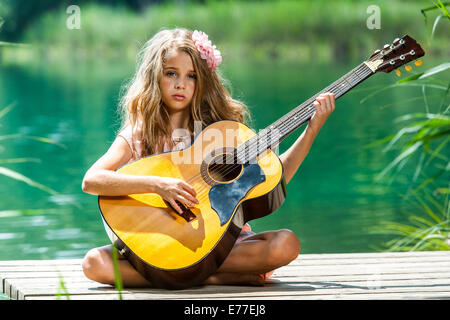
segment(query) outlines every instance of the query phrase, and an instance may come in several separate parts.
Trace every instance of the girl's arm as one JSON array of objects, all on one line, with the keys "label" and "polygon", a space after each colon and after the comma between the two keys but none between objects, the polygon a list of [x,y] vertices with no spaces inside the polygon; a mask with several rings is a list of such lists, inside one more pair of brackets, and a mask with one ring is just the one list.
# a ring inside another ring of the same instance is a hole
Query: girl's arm
[{"label": "girl's arm", "polygon": [[300,136],[289,149],[279,156],[283,166],[286,183],[288,183],[294,175],[308,153],[315,138],[328,117],[335,108],[335,99],[333,93],[326,93],[318,95],[314,104],[316,111],[310,120],[307,127]]},{"label": "girl's arm", "polygon": [[158,193],[166,200],[171,203],[174,208],[181,212],[183,210],[174,202],[177,200],[188,206],[192,206],[198,203],[195,190],[188,184],[181,180],[168,177],[150,176],[141,176],[124,174],[116,172],[115,170],[126,164],[132,156],[131,150],[127,142],[121,137],[117,137],[107,152],[99,159],[98,159],[86,173],[82,183],[82,190],[87,193],[96,195],[115,196],[143,193]]},{"label": "girl's arm", "polygon": [[131,150],[126,141],[122,137],[117,137],[107,152],[91,166],[85,175],[82,184],[82,189],[84,192],[96,195],[115,196],[136,193],[152,192],[154,186],[148,178],[141,176],[136,176],[121,174],[114,171],[128,162],[131,157]]}]

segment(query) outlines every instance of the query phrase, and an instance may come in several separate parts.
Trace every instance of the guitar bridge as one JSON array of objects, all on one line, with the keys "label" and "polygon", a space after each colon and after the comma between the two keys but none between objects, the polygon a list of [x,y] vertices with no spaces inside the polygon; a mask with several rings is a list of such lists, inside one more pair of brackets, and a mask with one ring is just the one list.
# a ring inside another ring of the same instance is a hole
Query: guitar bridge
[{"label": "guitar bridge", "polygon": [[196,218],[196,215],[187,207],[177,200],[175,200],[177,204],[183,211],[182,213],[179,213],[169,202],[165,201],[167,205],[171,207],[174,212],[179,216],[186,220],[188,223]]}]

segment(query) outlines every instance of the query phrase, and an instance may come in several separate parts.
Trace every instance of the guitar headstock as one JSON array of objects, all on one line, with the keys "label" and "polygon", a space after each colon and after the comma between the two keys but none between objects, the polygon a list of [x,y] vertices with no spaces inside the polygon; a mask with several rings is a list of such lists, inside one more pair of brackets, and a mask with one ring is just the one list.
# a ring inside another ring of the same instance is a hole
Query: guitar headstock
[{"label": "guitar headstock", "polygon": [[383,49],[375,51],[365,63],[366,63],[373,72],[380,72],[380,71],[388,73],[397,68],[421,57],[425,54],[421,47],[414,39],[407,35],[400,38],[395,39],[392,44],[386,44]]}]

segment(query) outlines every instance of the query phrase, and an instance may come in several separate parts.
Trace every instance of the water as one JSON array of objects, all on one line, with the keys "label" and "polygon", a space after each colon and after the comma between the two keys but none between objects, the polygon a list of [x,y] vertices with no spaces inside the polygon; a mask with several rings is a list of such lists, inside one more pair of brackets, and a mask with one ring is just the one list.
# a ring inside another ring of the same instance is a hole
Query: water
[{"label": "water", "polygon": [[[15,103],[15,108],[0,120],[0,135],[19,134],[49,138],[62,145],[47,144],[36,140],[21,138],[0,141],[0,159],[21,158],[33,158],[29,163],[1,164],[59,192],[53,195],[0,175],[0,193],[3,197],[0,203],[0,260],[81,258],[90,248],[108,243],[97,206],[97,197],[81,192],[81,182],[85,172],[107,149],[114,138],[118,124],[115,112],[120,88],[124,81],[133,75],[134,64],[124,62],[99,62],[92,64],[76,62],[54,63],[47,61],[31,66],[7,66],[0,69],[0,107]],[[365,145],[393,133],[398,124],[393,124],[392,119],[406,113],[423,110],[419,102],[415,105],[401,103],[402,99],[417,95],[416,89],[392,90],[360,104],[368,91],[353,91],[339,100],[336,109],[320,132],[307,157],[288,186],[288,195],[284,204],[276,213],[251,223],[253,231],[288,228],[294,231],[302,241],[302,253],[363,252],[374,251],[386,238],[368,233],[367,228],[385,220],[404,221],[407,208],[401,197],[406,189],[412,168],[406,168],[393,185],[374,182],[374,178],[393,158],[393,154],[383,154],[381,148],[365,149]],[[248,104],[254,117],[255,129],[262,129],[357,65],[303,65],[236,62],[224,66],[224,74],[233,84],[233,95]],[[392,74],[374,76],[357,88],[364,89],[392,82],[396,76]],[[280,152],[285,151],[302,132],[303,126],[281,143]]]}]

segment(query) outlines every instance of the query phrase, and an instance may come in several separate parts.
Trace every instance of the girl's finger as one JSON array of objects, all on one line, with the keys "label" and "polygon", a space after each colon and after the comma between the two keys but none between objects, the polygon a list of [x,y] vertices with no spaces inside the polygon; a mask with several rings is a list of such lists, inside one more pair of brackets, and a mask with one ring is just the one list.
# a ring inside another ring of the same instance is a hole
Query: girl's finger
[{"label": "girl's finger", "polygon": [[189,193],[183,190],[180,191],[181,196],[182,196],[186,199],[188,200],[190,205],[193,206],[197,203],[198,205],[199,201]]},{"label": "girl's finger", "polygon": [[316,112],[319,112],[320,103],[316,100],[313,104],[316,110]]},{"label": "girl's finger", "polygon": [[183,188],[193,196],[195,197],[197,195],[195,189],[191,186],[185,182],[183,180],[182,182]]},{"label": "girl's finger", "polygon": [[333,111],[335,107],[335,97],[334,93],[329,93],[329,99],[330,103],[331,111]]},{"label": "girl's finger", "polygon": [[318,109],[320,114],[321,113],[322,113],[326,111],[326,104],[327,106],[326,98],[324,97],[320,97],[317,99],[319,103]]},{"label": "girl's finger", "polygon": [[183,213],[183,211],[176,202],[175,199],[170,199],[169,201],[172,206],[175,210],[181,214]]},{"label": "girl's finger", "polygon": [[184,197],[180,195],[177,196],[177,201],[178,201],[182,204],[187,207],[193,207],[196,205]]},{"label": "girl's finger", "polygon": [[332,106],[331,98],[330,94],[327,94],[326,97],[325,102],[326,102],[325,106],[325,110],[328,114],[331,110]]}]

